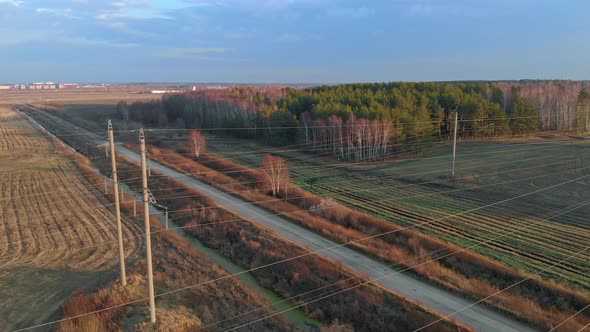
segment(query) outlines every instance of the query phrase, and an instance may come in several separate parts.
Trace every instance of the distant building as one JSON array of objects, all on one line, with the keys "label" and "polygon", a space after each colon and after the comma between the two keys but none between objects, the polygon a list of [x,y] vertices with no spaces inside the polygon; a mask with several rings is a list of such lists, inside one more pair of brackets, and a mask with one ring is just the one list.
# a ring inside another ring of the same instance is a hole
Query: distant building
[{"label": "distant building", "polygon": [[37,82],[29,85],[29,89],[38,90],[47,90],[54,89],[56,88],[56,84],[53,82]]},{"label": "distant building", "polygon": [[58,87],[60,88],[58,89],[69,89],[76,88],[74,89],[80,88],[80,85],[77,83],[60,83]]},{"label": "distant building", "polygon": [[12,88],[12,86],[10,85],[0,85],[0,90],[8,90]]},{"label": "distant building", "polygon": [[228,89],[228,87],[226,86],[216,85],[218,86],[207,86],[207,89],[212,90],[221,90]]},{"label": "distant building", "polygon": [[180,93],[184,91],[182,90],[151,90],[150,92],[153,94],[157,94],[174,93]]}]

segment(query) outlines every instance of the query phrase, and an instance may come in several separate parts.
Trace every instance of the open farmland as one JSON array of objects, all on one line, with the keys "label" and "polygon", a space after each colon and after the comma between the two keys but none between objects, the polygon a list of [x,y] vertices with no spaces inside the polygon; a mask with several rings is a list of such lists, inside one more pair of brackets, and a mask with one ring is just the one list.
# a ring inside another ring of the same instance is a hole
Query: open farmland
[{"label": "open farmland", "polygon": [[8,90],[0,91],[0,105],[15,105],[25,103],[47,103],[76,104],[98,104],[109,103],[114,105],[121,100],[125,100],[130,102],[151,100],[159,98],[162,95],[146,93],[146,88],[141,86],[128,86],[130,87],[117,89],[113,87],[109,88],[92,88],[49,90]]},{"label": "open farmland", "polygon": [[[90,185],[62,151],[65,147],[45,136],[17,112],[6,108],[0,108],[0,191],[2,195],[0,226],[0,257],[0,296],[2,300],[0,307],[0,330],[11,330],[45,322],[59,314],[60,307],[77,288],[93,288],[115,277],[115,272],[118,265],[118,255],[116,243],[111,243],[115,233],[115,215],[104,205],[109,203],[101,195],[100,190]],[[123,223],[124,236],[132,239],[126,242],[126,253],[129,257],[142,248],[140,239],[135,237],[141,230],[130,223]]]},{"label": "open farmland", "polygon": [[[449,146],[436,147],[428,157],[399,162],[383,163],[376,167],[357,164],[342,165],[322,156],[315,157],[287,148],[266,149],[288,160],[293,181],[313,193],[334,198],[348,206],[365,211],[380,218],[406,226],[412,226],[464,247],[470,246],[481,240],[493,239],[507,232],[514,232],[514,236],[506,236],[485,246],[478,246],[476,250],[516,268],[533,271],[550,266],[584,247],[590,235],[590,224],[587,219],[590,208],[585,206],[545,222],[537,219],[550,217],[552,212],[584,203],[589,199],[587,179],[573,182],[542,193],[451,218],[445,216],[475,209],[483,205],[513,197],[589,174],[590,142],[581,140],[563,142],[557,139],[532,143],[459,142],[456,178],[450,176],[451,159]],[[209,150],[249,167],[258,167],[262,159],[263,146],[254,142],[211,136]],[[590,259],[586,253],[559,265],[544,275],[590,290]],[[518,231],[534,222],[533,230]]]},{"label": "open farmland", "polygon": [[[27,329],[37,323],[42,325],[39,331],[52,330],[58,322],[52,319],[65,319],[56,326],[58,331],[116,330],[120,328],[143,330],[146,304],[143,300],[147,292],[145,278],[145,262],[136,250],[143,249],[143,221],[143,210],[141,206],[137,207],[137,218],[131,217],[133,213],[133,195],[126,193],[122,202],[123,215],[128,216],[122,225],[132,225],[133,232],[125,230],[123,236],[127,251],[134,251],[126,256],[128,287],[122,287],[116,279],[118,270],[118,259],[116,251],[114,216],[102,206],[102,199],[83,204],[77,199],[78,207],[46,204],[47,198],[40,202],[32,201],[33,207],[18,205],[18,221],[28,216],[19,212],[46,208],[56,216],[67,211],[78,209],[83,214],[97,214],[96,224],[110,226],[110,233],[103,237],[93,234],[94,226],[78,222],[78,227],[63,227],[56,230],[56,238],[47,240],[52,243],[66,242],[68,249],[64,245],[36,249],[30,260],[25,261],[11,260],[11,264],[4,264],[0,281],[5,287],[19,285],[18,289],[2,290],[6,305],[7,312],[0,311],[0,321],[10,320],[9,330],[20,327]],[[200,251],[182,236],[173,232],[164,232],[157,215],[152,215],[152,241],[155,289],[158,294],[158,324],[156,330],[192,331],[198,326],[216,323],[255,309],[261,314],[268,314],[269,300],[263,293],[238,278],[229,278],[229,272],[213,262],[207,254]],[[58,152],[62,151],[73,158],[92,184],[81,181],[88,186],[96,197],[104,197],[102,177],[85,162],[104,161],[103,148],[98,148],[101,157],[86,159],[80,155],[71,153],[58,139],[49,141],[20,114],[11,110],[7,110],[19,123],[2,123],[2,129],[17,128],[25,137],[41,138],[51,151],[40,154],[39,168],[44,168],[49,161],[74,172],[75,168],[66,163],[72,161]],[[292,323],[280,315],[252,325],[251,330],[287,331],[293,328]],[[43,188],[38,194],[52,191],[73,193],[84,199],[86,192],[76,181],[65,182],[53,181],[54,188]],[[70,230],[87,235],[96,239],[70,240],[66,237],[57,238],[59,233],[67,233]],[[73,145],[84,144],[84,140],[76,135],[68,137]],[[61,278],[50,284],[52,274],[46,274],[55,270]],[[193,287],[204,280],[219,280],[199,287]],[[25,267],[15,273],[9,266]],[[50,302],[47,297],[54,296],[48,291],[54,291],[56,300]],[[94,249],[104,247],[113,248],[107,252]],[[24,233],[20,228],[6,232]],[[109,186],[109,198],[112,198],[113,186]],[[45,227],[48,219],[37,222]],[[93,204],[93,209],[86,212],[87,205]],[[41,239],[54,234],[44,232]],[[84,242],[84,247],[78,248],[77,242]],[[46,303],[48,315],[42,314]],[[78,253],[68,259],[67,253]],[[96,310],[101,312],[91,315],[85,315]],[[55,221],[51,220],[47,227],[51,228]],[[5,155],[14,157],[15,153],[10,152]],[[112,203],[105,201],[107,207],[112,207]],[[18,326],[13,319],[18,316]],[[58,255],[65,256],[60,261]],[[69,318],[78,315],[82,318]],[[38,298],[43,300],[37,305]],[[63,187],[72,189],[54,189]]]},{"label": "open farmland", "polygon": [[[334,272],[330,273],[325,276],[321,275],[321,271],[328,266],[332,266],[333,271],[338,271],[341,265],[332,263],[325,262],[321,268],[315,264],[311,264],[307,263],[303,263],[306,267],[311,269],[316,272],[312,275],[319,276],[319,281],[324,282],[329,279],[333,277]],[[418,323],[422,320],[421,316],[422,316],[423,309],[416,307],[412,307],[417,309],[417,312],[411,311],[406,311],[406,309],[402,309],[399,313],[396,308],[392,313],[396,315],[403,314],[411,315],[413,318],[402,320],[399,324],[405,325],[406,324],[418,324],[419,327],[421,323]],[[37,115],[42,114],[46,114],[40,117],[40,121],[46,125],[45,121],[49,121],[48,128],[53,131],[54,124],[59,123],[61,124],[57,126],[60,126],[67,124],[62,121],[56,121],[53,125],[52,122],[56,120],[55,117],[51,116],[44,112],[39,112],[39,114],[35,111],[32,116],[38,119]],[[331,304],[330,305],[326,304],[325,306],[321,305],[317,310],[312,310],[312,314],[315,316],[320,315],[322,311],[318,309],[321,308],[321,310],[329,310],[330,314],[328,314],[332,317],[332,313],[339,315],[343,314],[337,310],[335,305]],[[355,325],[360,324],[364,326],[365,322],[371,322],[368,324],[374,324],[373,322],[377,323],[378,319],[364,319],[358,320],[359,316],[353,315],[345,315],[338,318],[339,320],[348,322],[352,317],[356,317]],[[269,259],[274,256],[278,253],[280,248],[286,252],[292,253],[295,249],[291,248],[286,249],[287,245],[279,245],[277,249],[270,251],[266,251],[266,254],[264,254],[270,256],[263,259]],[[177,198],[165,204],[172,207],[172,215],[174,218],[174,206],[176,206],[184,204],[182,198],[184,195],[177,197],[178,195],[171,196]],[[385,314],[388,309],[386,309],[386,306],[380,306],[378,314],[381,320],[378,324],[382,323],[389,320],[389,318],[384,318],[389,315],[389,313]],[[295,287],[293,283],[296,281],[290,281],[286,284],[279,280],[277,290],[280,294],[280,292],[284,286],[289,285],[289,287]],[[235,240],[231,240],[236,237],[232,236],[226,237],[222,236],[220,237],[224,239],[226,238],[231,239],[229,243],[237,244],[245,241],[247,243],[251,244],[256,245],[256,242],[250,241],[246,241],[242,239],[236,243]],[[307,277],[309,278],[301,279],[302,285],[309,287],[315,285],[311,281],[313,280],[312,276]],[[122,177],[130,176],[133,179],[137,180],[137,175],[128,174],[128,172],[125,168],[125,162],[123,162],[122,173],[127,175]],[[272,280],[276,281],[278,276],[279,275],[275,275],[275,271],[270,273],[274,276],[271,278],[262,278],[263,283],[267,283]],[[380,294],[379,297],[387,297],[396,298],[396,297],[387,292],[384,293],[378,290],[375,294]],[[287,276],[292,272],[288,272],[292,269],[285,269],[281,268],[279,270],[281,274],[286,272]],[[301,276],[299,272],[293,272],[295,280],[299,280]],[[445,329],[444,323],[438,323],[437,330]],[[252,233],[254,237],[260,236],[260,231],[253,231]],[[363,300],[359,299],[354,301],[364,307]],[[68,141],[74,139],[66,133],[63,133]],[[367,314],[375,314],[375,310],[371,309],[367,310]],[[68,127],[77,131],[82,130],[81,128],[75,129],[75,127],[67,126],[67,125],[63,128]],[[261,238],[269,239],[273,236],[266,235]],[[156,186],[153,192],[160,192],[157,185]],[[258,260],[258,258],[254,258],[254,260],[250,262],[255,264]],[[240,237],[243,237],[244,232],[240,230]],[[277,285],[271,283],[273,290]],[[157,262],[156,258],[156,266],[160,266],[161,263]],[[400,305],[404,305],[403,298]],[[73,145],[78,149],[77,143]],[[306,310],[310,310],[310,308],[306,306]],[[265,251],[255,251],[259,253]],[[167,273],[168,273],[168,269],[164,269]],[[371,304],[375,300],[370,300]],[[394,305],[397,309],[398,304]],[[346,308],[349,306],[347,305],[342,308]],[[73,140],[78,140],[80,138],[76,138]],[[215,217],[218,222],[219,218]],[[333,301],[338,302],[338,300],[336,299]],[[56,131],[61,132],[61,129]],[[85,141],[82,138],[80,141]],[[184,209],[180,209],[182,210],[177,211],[184,211]],[[390,325],[390,322],[385,324]],[[62,134],[56,134],[59,136]],[[176,205],[170,205],[174,203]],[[244,262],[240,262],[241,265]],[[399,325],[396,322],[395,325]],[[300,248],[296,250],[301,250]],[[302,256],[299,255],[295,257]],[[351,296],[356,296],[355,294]],[[259,244],[257,249],[259,248]],[[217,214],[214,215],[218,216]]]},{"label": "open farmland", "polygon": [[[478,204],[472,203],[468,208],[457,208],[438,217],[429,216],[430,210],[413,216],[414,220],[404,222],[407,214],[397,211],[390,212],[393,217],[382,217],[382,219],[404,225],[434,226],[441,224],[443,229],[453,227],[452,223],[446,224],[449,215],[455,214],[454,219],[461,220],[470,215],[480,217],[489,215],[493,218],[505,209],[513,209],[513,226],[498,230],[490,226],[485,234],[482,230],[480,242],[485,239],[486,243],[479,243],[476,236],[468,237],[459,231],[435,232],[425,227],[421,229],[448,240],[449,234],[481,244],[477,249],[486,255],[501,259],[496,253],[500,252],[499,239],[504,240],[514,234],[527,234],[520,227],[528,227],[534,230],[555,222],[559,218],[544,220],[553,217],[553,213],[568,211],[562,217],[570,213],[569,208],[582,209],[584,188],[574,188],[580,199],[569,202],[565,200],[562,205],[545,206],[547,213],[532,214],[518,204],[532,198],[534,210],[535,197],[540,196],[543,201],[547,198],[533,192],[555,186],[549,193],[549,197],[558,192],[569,192],[570,188],[564,190],[557,185],[585,175],[583,167],[585,144],[582,140],[573,140],[575,157],[565,158],[569,153],[570,144],[559,140],[568,137],[552,138],[537,137],[534,144],[526,143],[514,144],[482,142],[460,142],[458,173],[454,181],[447,175],[450,161],[449,147],[444,143],[428,152],[427,156],[410,161],[390,160],[373,165],[336,163],[331,159],[316,155],[312,156],[301,153],[300,147],[271,148],[255,142],[208,135],[209,150],[232,160],[257,169],[263,153],[281,154],[290,164],[291,178],[307,189],[318,190],[313,188],[318,181],[329,179],[329,185],[334,187],[331,192],[323,191],[321,195],[336,197],[345,204],[366,211],[363,204],[346,202],[347,194],[359,194],[364,195],[381,191],[370,203],[393,203],[409,199],[423,198],[422,205],[429,209],[431,201],[443,202],[438,196],[447,198],[465,191],[490,190],[494,195]],[[518,248],[505,252],[506,262],[511,266],[531,272],[538,272],[539,268],[514,266],[511,259],[519,259],[523,256],[541,268],[549,268],[553,272],[565,268],[574,269],[579,255],[574,255],[584,245],[567,249],[572,253],[563,255],[549,264],[551,257],[541,264],[522,254],[522,249]],[[458,268],[467,276],[488,279],[504,288],[508,279],[495,275],[503,269],[487,270],[480,276],[476,271],[481,267],[476,262],[465,264],[460,258],[457,262],[451,259],[441,263],[449,269]],[[156,131],[149,131],[150,138],[156,145],[177,148],[186,140],[186,131]],[[337,220],[331,225],[325,224],[321,227],[340,229],[339,225],[371,235],[383,232],[383,228],[378,224],[389,224],[381,221],[368,226],[346,217],[347,221]],[[240,177],[239,172],[250,172],[228,162],[215,162],[210,154],[200,162],[219,171],[229,171],[228,175],[250,181]],[[546,286],[537,294],[537,288],[522,287],[522,291],[514,292],[527,296],[532,292],[539,296],[530,299],[544,298],[553,294]],[[462,277],[453,275],[452,269],[445,275],[441,275],[442,281],[460,289],[463,282]],[[385,189],[398,189],[405,195],[389,198],[384,195],[383,184]],[[520,193],[513,188],[518,182],[533,183],[534,187],[519,187]],[[54,112],[71,119],[75,110],[71,108],[69,114]],[[418,251],[432,249],[413,242]],[[289,194],[290,201],[303,192],[294,189],[295,195]],[[559,159],[554,159],[551,149],[559,150]],[[515,236],[524,249],[527,241]],[[467,231],[480,225],[462,225]],[[510,205],[496,204],[506,199],[510,199]],[[93,131],[100,132],[100,124],[94,124]],[[506,177],[499,176],[519,171],[519,174]],[[554,182],[538,181],[552,176]],[[470,243],[456,241],[464,247],[470,247]],[[517,197],[522,194],[529,196],[526,200]],[[389,187],[386,183],[390,180],[397,181]],[[491,203],[495,205],[481,209],[480,207]],[[504,186],[499,190],[492,190],[496,186]],[[417,192],[410,191],[415,188],[424,189]],[[513,155],[523,155],[516,160]],[[551,320],[562,321],[564,317]],[[395,238],[385,240],[396,242]],[[553,299],[561,304],[561,299]],[[554,228],[560,229],[558,223]],[[351,202],[359,202],[358,198]],[[567,258],[567,262],[559,262]],[[487,260],[480,256],[480,260]]]}]

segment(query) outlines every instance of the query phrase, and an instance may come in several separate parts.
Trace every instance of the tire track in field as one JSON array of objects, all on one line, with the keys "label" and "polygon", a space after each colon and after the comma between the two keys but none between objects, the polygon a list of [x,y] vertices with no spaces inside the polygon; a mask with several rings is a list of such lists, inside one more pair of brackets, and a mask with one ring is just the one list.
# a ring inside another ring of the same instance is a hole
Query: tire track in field
[{"label": "tire track in field", "polygon": [[[474,233],[465,225],[470,226],[477,225],[477,221],[465,221],[464,216],[453,218],[452,220],[438,221],[432,214],[428,215],[422,214],[403,207],[399,205],[395,207],[371,201],[358,195],[347,193],[342,196],[353,198],[355,203],[351,203],[361,209],[375,213],[379,213],[379,211],[386,211],[405,218],[407,223],[414,224],[420,220],[417,227],[426,231],[434,231],[478,242],[482,239],[478,234]],[[504,241],[496,241],[485,246],[512,255],[517,251],[521,257],[529,258],[528,264],[534,264],[537,262],[547,265],[555,264],[559,259],[549,256],[550,253],[546,250],[528,250],[519,246],[508,244]],[[573,275],[585,278],[586,274],[580,270],[580,265],[568,262],[559,265],[559,269],[563,272],[559,273],[563,278],[576,282],[569,275]],[[458,223],[464,224],[462,227],[457,226]],[[463,207],[459,210],[464,210],[467,208]],[[425,225],[420,225],[420,223],[428,223]],[[444,213],[443,217],[448,214]]]}]

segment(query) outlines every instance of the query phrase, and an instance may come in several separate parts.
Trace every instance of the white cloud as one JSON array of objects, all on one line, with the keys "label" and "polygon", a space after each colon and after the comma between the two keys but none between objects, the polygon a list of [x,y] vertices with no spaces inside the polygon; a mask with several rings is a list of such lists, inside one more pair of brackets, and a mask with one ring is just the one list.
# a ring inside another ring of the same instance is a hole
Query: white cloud
[{"label": "white cloud", "polygon": [[207,47],[202,48],[169,48],[157,53],[156,56],[163,58],[176,59],[195,59],[205,60],[217,59],[209,55],[216,54],[223,54],[231,51],[231,49],[227,48]]},{"label": "white cloud", "polygon": [[516,4],[525,2],[530,0],[496,0],[485,2],[458,0],[441,1],[429,0],[393,0],[394,7],[403,13],[414,16],[450,15],[454,16],[473,17],[479,17],[490,14],[491,9],[496,10],[505,6],[512,6]]},{"label": "white cloud", "polygon": [[0,4],[6,4],[18,7],[19,5],[20,7],[23,3],[23,1],[19,0],[0,0]]},{"label": "white cloud", "polygon": [[70,18],[78,18],[72,15],[73,11],[71,8],[59,9],[42,7],[40,8],[36,8],[35,12],[39,14],[45,14],[55,16],[60,16]]},{"label": "white cloud", "polygon": [[88,46],[102,47],[113,48],[129,48],[138,47],[139,45],[134,43],[116,42],[111,41],[103,40],[90,39],[85,37],[67,37],[56,40],[57,42],[65,44],[73,45]]},{"label": "white cloud", "polygon": [[266,13],[271,12],[290,10],[294,8],[323,8],[328,5],[335,3],[340,0],[198,0],[194,0],[190,3],[193,7],[197,6],[202,7],[210,7],[227,8],[244,10],[257,13],[266,12]]},{"label": "white cloud", "polygon": [[95,17],[100,20],[106,21],[114,19],[164,19],[169,20],[173,19],[171,16],[165,15],[156,11],[151,10],[139,9],[126,9],[122,10],[112,10],[100,13]]},{"label": "white cloud", "polygon": [[106,7],[103,8],[95,17],[100,20],[123,19],[173,19],[171,12],[185,8],[196,7],[202,6],[208,2],[197,2],[197,3],[186,0],[120,0],[108,2]]},{"label": "white cloud", "polygon": [[100,21],[99,23],[100,25],[109,29],[113,29],[127,34],[133,36],[144,38],[155,38],[159,36],[159,34],[155,32],[150,32],[138,29],[131,27],[128,23],[119,21]]},{"label": "white cloud", "polygon": [[50,31],[36,30],[17,30],[0,28],[0,46],[11,46],[27,44],[44,43],[63,44],[81,46],[88,46],[110,48],[130,48],[140,46],[134,43],[118,42],[104,40],[90,39],[92,38],[71,36],[65,35],[63,31],[55,30]]}]

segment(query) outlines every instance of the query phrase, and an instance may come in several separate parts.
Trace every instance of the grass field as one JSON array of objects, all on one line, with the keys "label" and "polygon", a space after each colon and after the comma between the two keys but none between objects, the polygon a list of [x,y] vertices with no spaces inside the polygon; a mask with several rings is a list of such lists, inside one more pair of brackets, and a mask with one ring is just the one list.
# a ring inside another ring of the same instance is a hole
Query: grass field
[{"label": "grass field", "polygon": [[62,90],[8,90],[0,91],[0,105],[16,105],[26,103],[47,103],[78,104],[100,104],[104,103],[115,104],[121,100],[131,102],[140,100],[144,101],[146,100],[159,99],[162,95],[156,94],[140,93],[145,91],[146,87],[136,86],[132,86],[127,88],[116,88],[112,87],[106,88],[60,89]]},{"label": "grass field", "polygon": [[[325,154],[312,156],[297,150],[302,147],[271,148],[257,141],[237,139],[225,136],[208,135],[208,151],[246,166],[258,168],[264,154],[271,152],[285,158],[289,164],[292,181],[314,194],[332,197],[351,207],[404,226],[411,226],[464,247],[473,245],[479,240],[493,239],[507,232],[514,232],[513,236],[506,236],[485,246],[477,246],[477,251],[516,268],[531,272],[554,264],[586,245],[590,234],[590,224],[585,217],[590,211],[590,207],[585,206],[547,221],[540,221],[555,211],[581,204],[590,198],[587,178],[532,195],[471,213],[465,211],[590,174],[590,140],[563,141],[567,136],[542,135],[528,139],[512,139],[508,142],[458,142],[457,177],[451,178],[451,147],[449,142],[426,149],[423,155],[374,164],[338,163]],[[57,105],[67,112],[63,115],[93,131],[99,131],[108,118],[114,118],[114,105],[103,104],[71,105]],[[590,290],[590,260],[588,255],[580,255],[543,275]],[[148,141],[154,137],[169,146],[186,139],[186,132],[169,132],[162,134],[149,133]],[[517,231],[534,222],[533,230]],[[465,212],[456,218],[446,218],[446,215]],[[120,134],[122,140],[129,139]]]},{"label": "grass field", "polygon": [[[549,216],[554,211],[590,200],[589,182],[587,178],[543,192],[452,218],[444,216],[455,214],[590,174],[590,141],[578,141],[565,143],[546,141],[533,144],[521,143],[459,142],[456,178],[450,176],[451,159],[449,146],[437,147],[429,156],[418,159],[381,164],[377,166],[336,164],[328,158],[313,156],[287,149],[274,149],[274,153],[282,156],[288,161],[293,181],[302,187],[316,194],[332,197],[345,204],[383,219],[407,226],[413,226],[464,247],[473,245],[479,240],[491,239],[510,231],[515,233],[487,245],[477,247],[477,251],[517,268],[531,272],[554,264],[586,246],[590,237],[590,224],[586,217],[590,211],[590,207],[583,207],[548,221],[538,221]],[[212,137],[208,150],[247,166],[258,167],[261,161],[264,147],[257,143],[229,138]],[[578,256],[554,268],[544,275],[590,290],[590,258],[587,254]],[[537,224],[532,230],[517,231],[533,222]]]},{"label": "grass field", "polygon": [[[81,175],[66,156],[60,152],[60,147],[43,134],[17,112],[0,107],[0,191],[1,195],[0,242],[0,299],[0,330],[7,331],[44,322],[60,313],[60,307],[75,290],[82,287],[91,289],[114,277],[118,259],[116,245],[96,245],[113,240],[115,231],[114,214],[103,205],[107,201]],[[141,241],[136,238],[126,242],[126,252],[129,256],[141,249]],[[131,237],[141,232],[139,227],[125,226],[124,237]]]},{"label": "grass field", "polygon": [[[315,287],[334,278],[337,280],[341,279],[342,272],[335,272],[325,273],[324,269],[331,269],[331,271],[339,271],[339,265],[331,262],[300,262],[305,268],[282,267],[275,271],[269,271],[270,275],[261,274],[260,276],[262,283],[279,293],[286,292],[285,296],[288,297],[301,290],[298,288]],[[392,310],[387,309],[388,307],[384,305],[380,307],[379,317],[387,321],[391,319],[392,315],[397,316],[401,314],[407,315],[413,317],[410,319],[402,319],[401,322],[395,324],[415,324],[419,327],[421,319],[426,319],[422,313],[423,309],[411,305],[411,310],[403,309],[398,313],[398,307],[404,307],[408,305],[404,300],[385,292],[373,289],[347,296],[360,297],[354,301],[364,304],[364,302],[373,303],[376,298],[383,298],[390,302],[393,299],[395,303]],[[289,244],[285,243],[281,244],[275,244],[276,248],[269,248],[262,250],[256,240],[250,240],[246,241],[242,239],[246,234],[244,230],[239,231],[241,240],[236,242],[233,235],[229,236],[219,235],[215,237],[217,244],[229,241],[224,245],[239,246],[250,245],[254,246],[253,253],[247,255],[248,261],[243,257],[238,259],[241,266],[245,261],[256,265],[260,260],[275,259],[281,251],[287,256],[302,248],[291,248]],[[372,324],[376,321],[375,317],[370,319],[358,319],[359,315],[347,314],[343,314],[343,308],[350,308],[345,304],[340,310],[335,303],[344,302],[348,302],[351,300],[341,301],[335,298],[334,303],[330,302],[325,304],[321,304],[316,310],[306,306],[306,310],[311,310],[310,314],[314,317],[325,319],[323,312],[330,317],[338,317],[340,321],[353,321],[357,324]],[[166,205],[172,208],[172,216],[175,217],[174,211],[186,204],[192,204],[183,199],[178,198],[170,201],[164,201]],[[121,175],[122,182],[128,176],[137,181],[137,174],[132,174],[126,169],[125,162],[119,163]],[[299,271],[307,269],[315,270],[314,274],[309,276],[304,279],[300,279]],[[85,127],[95,131],[99,130],[99,123],[94,123],[94,127],[92,127],[93,121],[87,121]],[[250,236],[256,238],[260,237],[261,231],[251,226]],[[152,180],[150,185],[155,192],[161,194],[158,185],[159,181]],[[266,234],[260,238],[264,238],[267,242],[274,238],[271,234]],[[67,140],[74,140],[77,136],[68,136],[69,132],[63,132]],[[372,315],[376,314],[374,309],[369,309],[363,314]],[[44,122],[49,119],[39,120],[53,129],[52,125]],[[214,220],[218,221],[223,220],[218,214],[214,214],[217,216]],[[187,195],[175,193],[172,197],[178,196],[182,197]],[[74,144],[77,150],[81,151],[85,149]],[[73,121],[78,121],[84,117],[77,116]],[[441,325],[436,328],[440,330],[448,327]],[[212,240],[210,237],[206,236],[202,240]],[[244,249],[240,248],[240,254],[244,254]],[[219,227],[211,227],[214,229],[219,231]],[[211,206],[211,202],[205,205]],[[224,250],[224,254],[227,254],[227,250]],[[86,107],[81,109],[89,110]],[[38,115],[33,115],[36,119]],[[68,120],[73,120],[69,116]],[[232,260],[237,258],[232,256]],[[369,296],[368,300],[364,297]],[[61,132],[60,129],[55,132]],[[82,142],[85,139],[80,138]],[[377,296],[372,299],[371,296]],[[102,149],[98,152],[102,153]],[[332,321],[328,318],[328,322]],[[312,276],[318,279],[317,281]],[[161,264],[157,262],[156,265]]]},{"label": "grass field", "polygon": [[[171,292],[165,296],[159,296],[157,300],[157,325],[146,326],[146,315],[147,301],[141,301],[147,294],[145,279],[145,262],[142,253],[127,258],[128,287],[124,288],[115,280],[118,264],[113,264],[111,270],[91,267],[88,272],[103,277],[100,281],[66,285],[43,285],[43,287],[54,287],[67,301],[53,304],[52,308],[57,314],[55,318],[74,316],[97,310],[101,313],[76,319],[66,320],[57,326],[57,331],[120,330],[192,331],[199,326],[213,324],[255,309],[262,315],[270,314],[270,300],[238,278],[227,278],[230,272],[223,269],[179,234],[163,231],[163,225],[155,214],[151,218],[154,273],[154,285],[156,294]],[[113,187],[109,186],[109,195],[102,194],[103,178],[91,165],[107,170],[102,147],[93,146],[89,148],[85,139],[77,135],[71,136],[67,130],[49,122],[49,128],[66,135],[68,143],[88,153],[94,158],[88,159],[63,147],[67,154],[76,160],[76,164],[98,190],[96,196],[112,199]],[[252,325],[251,330],[291,331],[294,327],[293,323],[279,315]],[[122,214],[128,218],[123,222],[143,227],[143,210],[138,203],[137,217],[133,217],[133,196],[127,193],[122,201]],[[23,326],[30,326],[37,322],[44,322],[49,319],[37,318],[38,313],[30,307],[21,306]],[[16,299],[38,295],[26,289],[20,288],[7,295]],[[124,242],[135,241],[136,237],[143,238],[141,229],[137,235],[124,234]],[[119,158],[120,173],[121,178],[131,170],[122,169],[126,162]],[[113,234],[102,242],[116,248]],[[221,279],[198,287],[191,287],[204,281]],[[88,260],[102,261],[102,256],[92,256]],[[71,190],[79,195],[85,194],[76,187]],[[22,271],[33,275],[24,278],[35,278],[35,271]],[[0,283],[8,288],[10,282],[0,279]],[[52,329],[56,325],[49,325],[40,330]],[[139,172],[137,166],[132,166],[133,172]],[[92,231],[92,226],[84,228]],[[82,293],[73,290],[83,289]],[[32,129],[27,127],[27,133]]]},{"label": "grass field", "polygon": [[[582,217],[587,213],[587,178],[574,180],[587,174],[584,164],[588,143],[583,140],[573,140],[564,135],[554,136],[547,135],[490,142],[459,142],[457,177],[450,177],[450,145],[443,142],[417,156],[399,156],[394,159],[368,164],[345,164],[321,155],[311,155],[300,152],[301,146],[270,148],[258,142],[208,135],[208,151],[223,157],[218,159],[209,153],[198,162],[213,169],[215,173],[228,171],[235,181],[244,181],[247,188],[241,196],[258,186],[250,181],[260,179],[236,163],[257,169],[264,153],[272,153],[283,156],[289,162],[292,181],[320,198],[295,187],[288,199],[299,207],[278,200],[283,210],[267,207],[274,212],[315,206],[322,196],[334,197],[342,204],[368,214],[363,214],[343,208],[334,208],[322,221],[313,216],[296,217],[294,221],[339,241],[374,235],[404,226],[411,227],[466,248],[478,243],[476,251],[524,272],[531,273],[551,267],[543,276],[584,288],[585,292],[566,290],[559,284],[543,281],[532,281],[490,301],[490,305],[501,308],[544,328],[552,325],[585,305],[588,286],[588,255],[570,256],[587,246],[588,225]],[[459,258],[444,259],[437,264],[415,271],[422,277],[478,299],[514,283],[527,274],[513,271],[474,253],[466,253]],[[377,239],[360,249],[394,264],[407,255],[426,255],[436,249],[450,250],[453,246],[428,236],[402,233]],[[175,150],[186,140],[186,131],[157,131],[148,131],[148,143]],[[107,108],[72,106],[61,116],[78,121],[98,117],[115,117]],[[581,316],[566,329],[576,330],[586,324]],[[85,121],[87,128],[97,132],[102,131],[102,124]],[[553,213],[567,211],[570,207],[577,209],[556,217]],[[303,201],[296,198],[302,194],[309,198]],[[120,141],[135,142],[119,135]],[[209,180],[227,182],[204,175]],[[551,185],[555,188],[540,192]],[[480,208],[494,202],[492,207]]]}]

